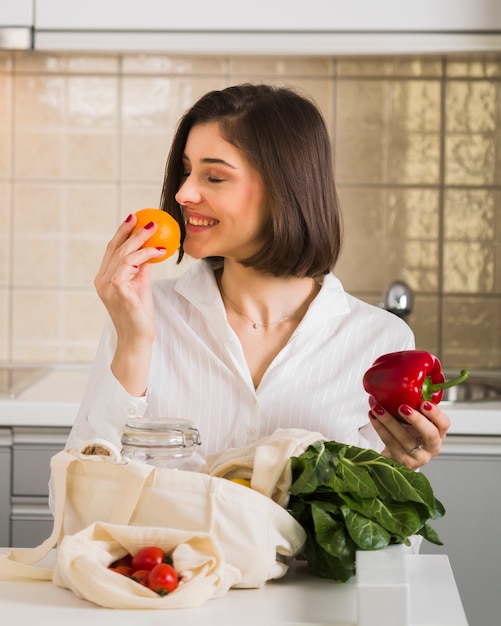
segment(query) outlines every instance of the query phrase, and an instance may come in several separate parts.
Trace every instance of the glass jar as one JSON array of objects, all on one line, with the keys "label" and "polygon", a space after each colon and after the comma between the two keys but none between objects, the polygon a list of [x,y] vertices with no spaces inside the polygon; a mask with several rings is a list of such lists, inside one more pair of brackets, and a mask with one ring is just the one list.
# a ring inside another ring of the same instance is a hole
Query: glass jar
[{"label": "glass jar", "polygon": [[192,428],[192,423],[186,420],[164,419],[147,419],[135,418],[126,422],[122,435],[122,458],[143,462],[158,467],[208,473],[208,468],[204,457],[196,450],[201,443],[198,429]]}]

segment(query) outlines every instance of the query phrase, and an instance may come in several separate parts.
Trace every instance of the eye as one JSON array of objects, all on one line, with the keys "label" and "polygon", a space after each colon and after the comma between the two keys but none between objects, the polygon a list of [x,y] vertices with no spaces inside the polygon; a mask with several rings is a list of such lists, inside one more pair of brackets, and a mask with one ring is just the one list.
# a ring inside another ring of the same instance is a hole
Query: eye
[{"label": "eye", "polygon": [[211,183],[215,183],[213,184],[224,182],[224,179],[220,179],[212,176],[209,176],[207,180]]}]

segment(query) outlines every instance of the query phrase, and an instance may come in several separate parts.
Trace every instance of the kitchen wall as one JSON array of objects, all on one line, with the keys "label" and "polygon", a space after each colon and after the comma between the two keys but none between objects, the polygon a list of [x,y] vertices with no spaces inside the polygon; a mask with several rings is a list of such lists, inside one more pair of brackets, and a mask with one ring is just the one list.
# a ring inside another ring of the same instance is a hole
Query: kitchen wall
[{"label": "kitchen wall", "polygon": [[[106,244],[120,221],[139,208],[158,205],[166,156],[175,124],[182,112],[204,91],[243,81],[262,81],[292,85],[311,95],[324,113],[333,139],[335,173],[345,221],[345,249],[336,271],[350,292],[374,304],[381,302],[388,284],[397,278],[407,281],[416,292],[415,308],[408,320],[416,334],[418,347],[438,353],[447,368],[501,368],[501,56],[478,57],[324,58],[174,57],[158,55],[97,55],[0,52],[0,362],[86,364],[92,359],[104,319],[104,309],[94,292],[93,280]],[[190,266],[189,259],[178,268],[173,260],[153,267],[155,277],[169,276]]]}]

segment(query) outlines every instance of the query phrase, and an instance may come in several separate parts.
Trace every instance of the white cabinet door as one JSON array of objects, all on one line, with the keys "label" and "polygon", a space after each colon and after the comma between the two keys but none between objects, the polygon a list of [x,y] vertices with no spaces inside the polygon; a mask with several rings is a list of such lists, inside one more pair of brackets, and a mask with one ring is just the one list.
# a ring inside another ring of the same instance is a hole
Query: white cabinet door
[{"label": "white cabinet door", "polygon": [[17,0],[13,1],[3,0],[0,3],[0,49],[27,49],[32,47],[32,29],[34,22],[34,4],[35,0]]},{"label": "white cabinet door", "polygon": [[187,4],[174,0],[78,0],[34,0],[36,4],[35,49],[49,49],[106,51],[158,51],[167,53],[263,54],[298,55],[438,53],[457,51],[501,50],[501,1],[495,0],[340,0],[254,0],[243,3],[233,0],[191,0]]},{"label": "white cabinet door", "polygon": [[442,453],[421,470],[429,479],[436,496],[444,505],[446,512],[442,519],[429,522],[443,540],[444,546],[435,546],[423,540],[420,552],[424,554],[445,554],[449,557],[468,620],[472,626],[492,626],[499,623],[501,608],[500,582],[501,578],[501,545],[500,536],[501,514],[501,437],[458,437],[451,435],[446,440]]},{"label": "white cabinet door", "polygon": [[13,1],[3,0],[0,3],[0,26],[4,27],[29,27],[33,26],[34,20],[34,4],[35,0],[15,0]]},{"label": "white cabinet door", "polygon": [[174,0],[138,0],[134,1],[104,0],[88,0],[84,2],[71,0],[36,0],[36,26],[43,30],[110,30],[227,31],[254,31],[258,32],[309,31],[489,31],[501,29],[501,3],[497,0],[382,0],[308,0],[255,0],[243,3],[232,0],[190,0],[189,4]]}]

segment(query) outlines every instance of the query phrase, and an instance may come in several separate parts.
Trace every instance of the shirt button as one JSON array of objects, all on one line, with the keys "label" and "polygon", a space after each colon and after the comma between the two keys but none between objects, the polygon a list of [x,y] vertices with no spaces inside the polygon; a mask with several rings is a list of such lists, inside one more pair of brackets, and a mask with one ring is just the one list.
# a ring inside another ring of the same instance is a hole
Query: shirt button
[{"label": "shirt button", "polygon": [[128,409],[127,407],[126,414],[129,416],[133,416],[137,413],[136,412],[135,408],[131,407],[129,407]]}]

